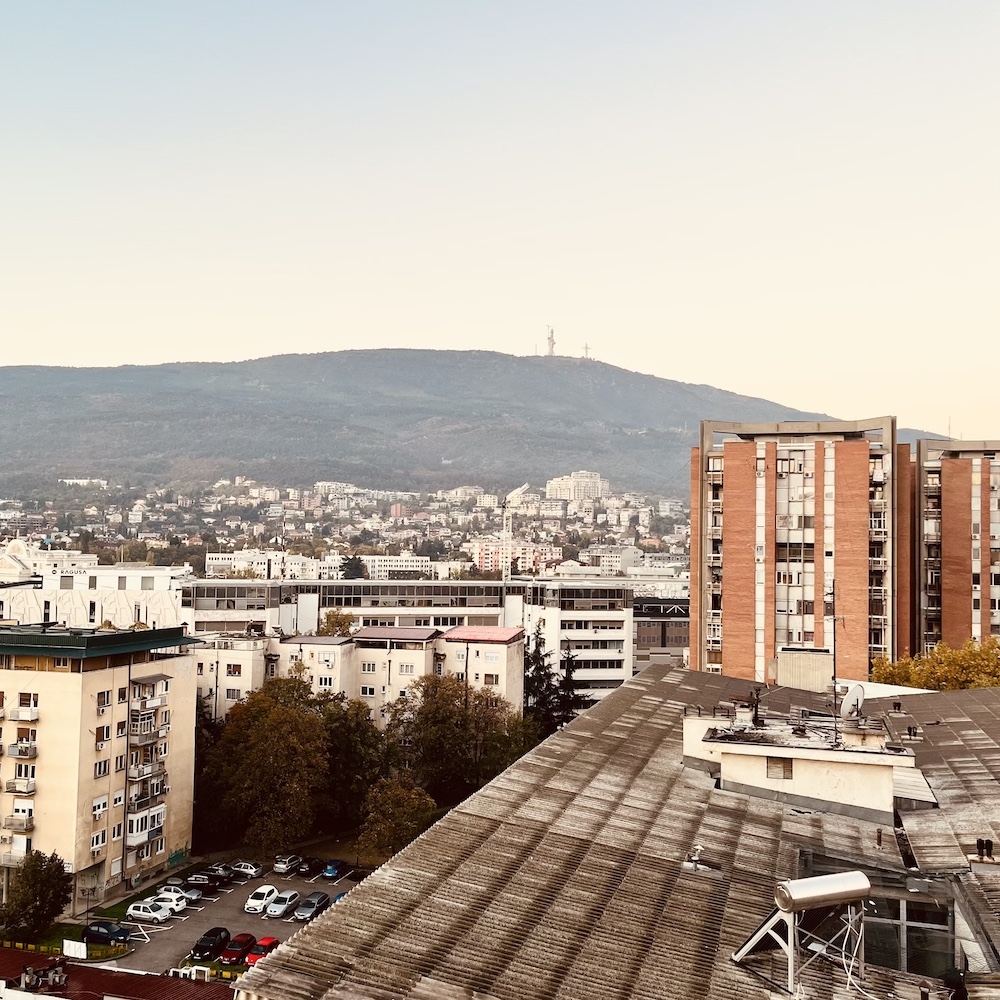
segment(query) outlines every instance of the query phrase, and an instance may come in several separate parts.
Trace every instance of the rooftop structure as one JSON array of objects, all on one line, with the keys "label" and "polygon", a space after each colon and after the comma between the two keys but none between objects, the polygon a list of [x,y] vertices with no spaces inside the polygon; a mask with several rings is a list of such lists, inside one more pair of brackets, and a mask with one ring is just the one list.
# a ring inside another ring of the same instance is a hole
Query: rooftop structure
[{"label": "rooftop structure", "polygon": [[[988,996],[1000,982],[1000,866],[976,846],[998,836],[995,805],[1000,798],[1000,690],[907,695],[865,706],[908,771],[923,776],[935,802],[914,802],[894,794],[900,829],[848,809],[838,811],[836,781],[813,782],[811,806],[719,787],[712,767],[684,757],[685,720],[716,715],[714,728],[739,727],[737,699],[748,694],[746,681],[653,665],[540,746],[454,810],[236,984],[237,1000],[356,1000],[481,998],[485,1000],[684,998],[767,1000],[782,993],[789,963],[774,942],[732,959],[774,910],[779,882],[860,870],[872,888],[864,904],[865,971],[833,948],[818,961],[797,965],[798,996],[823,1000],[853,996],[858,985],[870,996],[912,998],[953,965],[967,965],[970,996]],[[828,710],[827,695],[773,688],[763,693],[758,710],[783,719],[821,718]],[[750,735],[729,745],[753,747]]]}]

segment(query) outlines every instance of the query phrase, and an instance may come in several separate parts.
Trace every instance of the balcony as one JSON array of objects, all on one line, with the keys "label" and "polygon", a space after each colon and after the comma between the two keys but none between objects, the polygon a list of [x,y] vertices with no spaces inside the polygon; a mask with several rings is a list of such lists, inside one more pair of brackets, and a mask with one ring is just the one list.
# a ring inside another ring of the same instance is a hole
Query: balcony
[{"label": "balcony", "polygon": [[8,756],[17,758],[30,759],[37,757],[37,743],[26,741],[8,745]]},{"label": "balcony", "polygon": [[129,781],[136,781],[163,773],[165,770],[165,761],[156,761],[139,765],[129,766],[127,774]]},{"label": "balcony", "polygon": [[0,854],[0,862],[5,867],[18,867],[24,861],[27,851],[11,851]]},{"label": "balcony", "polygon": [[35,792],[35,779],[15,778],[6,781],[5,786],[6,792],[21,795],[33,795]]},{"label": "balcony", "polygon": [[33,816],[27,815],[10,815],[3,818],[3,829],[24,832],[32,831],[34,825]]},{"label": "balcony", "polygon": [[39,718],[39,711],[37,707],[15,707],[10,709],[9,714],[10,721],[29,722],[36,722]]},{"label": "balcony", "polygon": [[131,728],[129,739],[131,744],[135,746],[145,746],[156,742],[166,737],[169,732],[169,725],[144,731],[138,731],[138,727],[134,726]]},{"label": "balcony", "polygon": [[133,711],[148,711],[167,706],[167,695],[159,695],[159,696],[134,699],[131,701],[130,708]]},{"label": "balcony", "polygon": [[128,811],[133,813],[144,811],[160,804],[165,801],[165,793],[161,793],[151,794],[130,799],[128,803]]},{"label": "balcony", "polygon": [[708,554],[707,561],[709,566],[720,567],[722,566],[722,552],[713,552]]},{"label": "balcony", "polygon": [[147,831],[128,833],[126,836],[126,844],[128,848],[134,848],[139,847],[147,843]]},{"label": "balcony", "polygon": [[869,559],[869,565],[870,569],[883,570],[888,568],[888,559],[883,556],[871,556]]},{"label": "balcony", "polygon": [[888,531],[887,526],[883,523],[870,523],[869,534],[871,539],[885,541],[888,537]]}]

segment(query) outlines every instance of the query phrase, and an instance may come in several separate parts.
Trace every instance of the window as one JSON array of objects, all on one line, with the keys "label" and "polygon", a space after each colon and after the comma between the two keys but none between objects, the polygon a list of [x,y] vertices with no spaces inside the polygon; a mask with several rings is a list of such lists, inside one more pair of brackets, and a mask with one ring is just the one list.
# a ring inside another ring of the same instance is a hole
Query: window
[{"label": "window", "polygon": [[111,701],[111,690],[97,692],[97,705],[102,708],[110,705]]},{"label": "window", "polygon": [[197,675],[201,677],[204,673],[204,662],[197,662]]},{"label": "window", "polygon": [[114,793],[113,804],[114,807],[119,807],[124,804],[124,800],[125,794],[124,789],[120,789]]},{"label": "window", "polygon": [[101,830],[93,833],[91,844],[92,851],[100,850],[107,842],[107,830]]},{"label": "window", "polygon": [[39,704],[38,694],[36,693],[21,692],[18,696],[20,708],[37,708]]},{"label": "window", "polygon": [[127,687],[119,687],[117,694],[117,699],[119,704],[127,702]]},{"label": "window", "polygon": [[375,673],[376,667],[376,662],[361,662],[361,673]]},{"label": "window", "polygon": [[67,657],[60,657],[58,656],[53,658],[53,667],[67,669],[70,665],[70,659]]},{"label": "window", "polygon": [[952,904],[915,898],[877,897],[866,902],[865,923],[865,942],[866,960],[881,966],[924,976],[939,977],[954,964],[954,933]]},{"label": "window", "polygon": [[225,696],[227,701],[239,701],[241,697],[241,693],[240,689],[226,689]]},{"label": "window", "polygon": [[94,820],[99,820],[107,809],[108,807],[108,796],[104,795],[93,800],[92,809]]},{"label": "window", "polygon": [[232,663],[226,665],[226,676],[231,677],[240,677],[242,674],[242,664],[230,664]]},{"label": "window", "polygon": [[126,766],[126,756],[124,754],[115,756],[115,771],[118,772],[125,770]]},{"label": "window", "polygon": [[60,578],[60,590],[72,590],[74,583],[73,575],[62,575]]},{"label": "window", "polygon": [[793,775],[793,758],[766,757],[766,776],[770,779],[791,779]]},{"label": "window", "polygon": [[158,855],[164,853],[165,849],[165,839],[161,837],[157,839],[154,843],[155,851]]},{"label": "window", "polygon": [[90,576],[88,579],[88,589],[93,590],[97,589],[97,576]]},{"label": "window", "polygon": [[117,582],[117,588],[120,592],[126,590],[126,577],[122,576],[119,576]]},{"label": "window", "polygon": [[498,663],[500,660],[500,654],[495,651],[486,651],[484,654],[484,658],[485,662],[494,663]]},{"label": "window", "polygon": [[154,589],[154,578],[150,576],[143,576],[141,579],[141,590],[150,591]]},{"label": "window", "polygon": [[123,825],[120,821],[112,827],[112,840],[116,841],[121,839],[123,834]]},{"label": "window", "polygon": [[127,722],[123,720],[116,723],[116,737],[121,737],[127,735]]},{"label": "window", "polygon": [[456,672],[455,676],[457,680],[462,681],[466,680],[465,679],[465,673],[463,672]]},{"label": "window", "polygon": [[328,675],[321,675],[318,680],[318,687],[321,689],[325,689],[332,690],[334,687],[334,678]]},{"label": "window", "polygon": [[464,662],[466,658],[466,655],[464,651],[457,651],[455,656],[456,660],[460,662]]},{"label": "window", "polygon": [[488,673],[484,675],[484,684],[488,686],[495,686],[499,684],[499,674],[490,674]]},{"label": "window", "polygon": [[375,697],[375,690],[374,686],[362,685],[360,691],[361,697]]},{"label": "window", "polygon": [[147,843],[139,848],[137,852],[137,857],[140,861],[148,859],[151,855],[151,844]]},{"label": "window", "polygon": [[98,778],[106,776],[110,773],[110,759],[104,759],[95,762],[94,769],[94,777]]},{"label": "window", "polygon": [[43,604],[43,622],[47,622],[51,621],[51,602],[47,600]]},{"label": "window", "polygon": [[400,675],[413,675],[414,671],[414,664],[400,664],[399,669]]},{"label": "window", "polygon": [[109,725],[105,725],[96,727],[96,741],[99,742],[109,740],[111,736],[111,729]]}]

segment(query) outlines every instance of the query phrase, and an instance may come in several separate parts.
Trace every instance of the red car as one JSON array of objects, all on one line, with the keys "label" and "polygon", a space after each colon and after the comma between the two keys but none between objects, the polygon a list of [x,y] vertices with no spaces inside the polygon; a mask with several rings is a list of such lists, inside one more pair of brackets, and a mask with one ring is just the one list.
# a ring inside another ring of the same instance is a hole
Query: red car
[{"label": "red car", "polygon": [[264,956],[268,954],[276,948],[281,942],[276,937],[263,937],[254,944],[246,956],[245,961],[247,965],[253,965]]},{"label": "red car", "polygon": [[228,945],[219,956],[219,963],[225,965],[238,965],[247,964],[247,955],[257,944],[256,937],[248,933],[241,933],[232,938]]}]

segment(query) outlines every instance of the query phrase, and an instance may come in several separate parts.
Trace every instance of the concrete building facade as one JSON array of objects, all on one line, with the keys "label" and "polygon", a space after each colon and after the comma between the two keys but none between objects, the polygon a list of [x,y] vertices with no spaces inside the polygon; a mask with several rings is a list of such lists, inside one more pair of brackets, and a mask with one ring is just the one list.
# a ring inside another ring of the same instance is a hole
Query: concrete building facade
[{"label": "concrete building facade", "polygon": [[908,445],[897,446],[894,417],[848,422],[749,424],[703,421],[700,447],[693,449],[691,472],[691,667],[763,682],[779,651],[789,649],[836,650],[837,673],[844,678],[867,678],[872,657],[898,658],[910,649],[910,553],[912,472]]},{"label": "concrete building facade", "polygon": [[0,767],[4,800],[0,856],[4,893],[12,871],[30,850],[58,853],[74,877],[73,913],[103,898],[106,891],[123,882],[138,882],[184,857],[191,847],[196,689],[192,656],[183,650],[190,641],[179,628],[102,631],[36,626],[0,627],[0,684],[6,744]]}]

